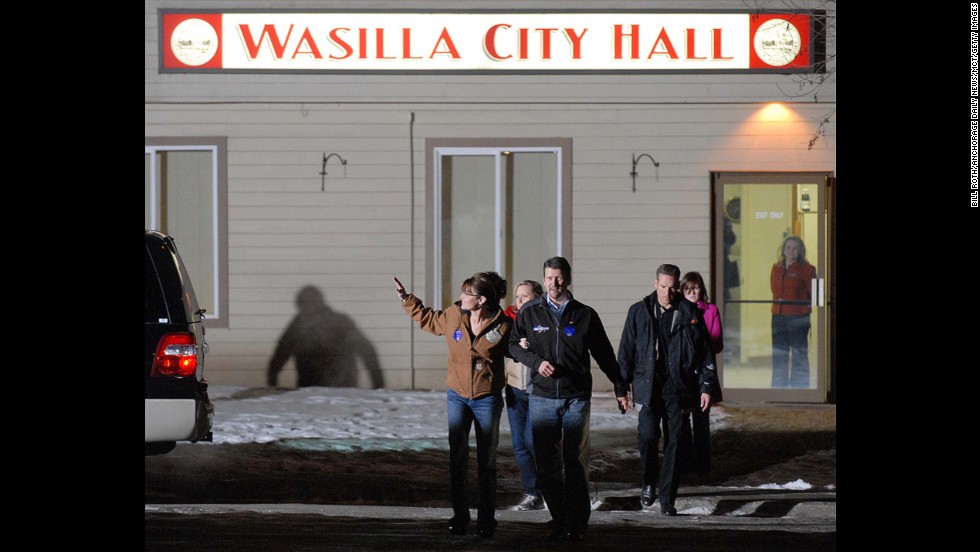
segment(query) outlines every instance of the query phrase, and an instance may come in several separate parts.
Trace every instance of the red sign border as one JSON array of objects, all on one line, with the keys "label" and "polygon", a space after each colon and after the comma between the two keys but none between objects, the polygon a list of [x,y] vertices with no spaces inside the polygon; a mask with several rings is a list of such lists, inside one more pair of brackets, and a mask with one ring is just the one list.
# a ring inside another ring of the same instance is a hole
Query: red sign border
[{"label": "red sign border", "polygon": [[[416,13],[491,13],[500,14],[549,13],[538,10],[512,10],[486,9],[463,10],[349,9],[327,10],[275,9],[249,9],[201,10],[185,9],[158,9],[160,34],[158,71],[162,73],[308,74],[413,74],[422,75],[445,74],[561,74],[565,75],[588,74],[600,75],[611,74],[779,74],[819,73],[825,72],[824,48],[820,46],[825,39],[820,34],[824,26],[818,24],[825,16],[821,10],[795,10],[750,12],[727,10],[665,10],[641,12],[645,14],[745,14],[750,16],[749,45],[749,67],[742,69],[720,69],[714,70],[692,69],[593,69],[577,71],[566,69],[515,70],[511,69],[407,70],[333,69],[329,68],[293,71],[274,69],[224,69],[222,65],[222,46],[220,42],[213,58],[205,64],[193,66],[182,63],[168,47],[175,26],[187,19],[201,19],[212,25],[220,38],[222,34],[222,15],[236,13],[320,13],[324,14],[347,13],[411,14]],[[795,60],[784,66],[771,66],[759,58],[751,42],[758,26],[766,21],[778,18],[790,20],[800,33],[801,49]],[[554,12],[559,14],[578,13],[639,13],[635,9],[597,9]]]}]

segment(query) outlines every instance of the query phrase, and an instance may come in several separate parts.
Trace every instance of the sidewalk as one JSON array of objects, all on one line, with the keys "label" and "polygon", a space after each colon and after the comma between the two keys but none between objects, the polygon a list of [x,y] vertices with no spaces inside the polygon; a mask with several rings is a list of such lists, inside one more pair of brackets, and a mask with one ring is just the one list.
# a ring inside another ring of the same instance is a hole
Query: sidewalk
[{"label": "sidewalk", "polygon": [[[548,511],[521,512],[506,509],[521,499],[520,481],[507,433],[502,431],[498,451],[498,529],[492,541],[481,541],[474,535],[448,536],[448,463],[445,443],[445,392],[404,392],[308,388],[294,391],[256,392],[216,400],[215,431],[225,442],[181,444],[170,454],[145,459],[145,550],[201,549],[246,551],[291,550],[525,550],[556,545],[546,541]],[[658,506],[641,510],[635,413],[619,414],[612,396],[597,395],[593,401],[590,476],[600,503],[594,508],[584,549],[621,551],[648,544],[657,550],[815,551],[836,549],[836,405],[724,404],[712,409],[712,469],[709,475],[684,474],[676,503],[679,516],[662,516]],[[475,458],[471,458],[472,492],[476,492]]]},{"label": "sidewalk", "polygon": [[[600,502],[594,505],[590,525],[646,525],[654,527],[678,526],[692,528],[712,528],[727,527],[740,530],[775,529],[793,532],[836,532],[836,491],[803,491],[713,487],[687,487],[676,500],[678,516],[665,516],[660,514],[658,505],[645,509],[639,507],[639,488],[599,493]],[[413,520],[443,522],[452,516],[452,509],[402,506],[325,505],[288,503],[283,504],[145,504],[145,513],[168,513],[185,515],[239,513],[247,512],[265,514],[301,515],[314,514],[333,517],[386,520]],[[497,519],[499,524],[520,523],[545,524],[551,517],[547,510],[525,511],[497,510]],[[470,513],[476,519],[476,509]]]},{"label": "sidewalk", "polygon": [[661,516],[659,509],[639,510],[637,489],[599,493],[603,502],[593,513],[584,543],[547,541],[549,513],[545,510],[522,512],[506,510],[497,511],[498,528],[492,540],[480,540],[472,533],[457,537],[446,532],[446,520],[453,514],[449,508],[295,504],[191,504],[145,505],[145,551],[166,550],[198,545],[209,550],[232,550],[239,552],[279,550],[398,551],[573,549],[620,552],[635,549],[679,551],[736,550],[743,552],[769,552],[788,549],[793,552],[836,551],[836,493],[699,487],[685,489],[677,501],[679,516]]}]

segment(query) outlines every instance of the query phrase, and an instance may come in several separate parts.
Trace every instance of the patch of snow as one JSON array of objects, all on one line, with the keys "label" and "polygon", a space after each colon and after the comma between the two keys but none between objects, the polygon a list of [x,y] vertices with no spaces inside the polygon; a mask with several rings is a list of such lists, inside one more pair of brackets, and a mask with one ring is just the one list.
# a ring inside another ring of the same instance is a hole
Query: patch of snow
[{"label": "patch of snow", "polygon": [[755,488],[764,489],[774,489],[797,490],[808,490],[812,488],[812,485],[800,479],[783,484],[776,484],[774,483],[761,485]]}]

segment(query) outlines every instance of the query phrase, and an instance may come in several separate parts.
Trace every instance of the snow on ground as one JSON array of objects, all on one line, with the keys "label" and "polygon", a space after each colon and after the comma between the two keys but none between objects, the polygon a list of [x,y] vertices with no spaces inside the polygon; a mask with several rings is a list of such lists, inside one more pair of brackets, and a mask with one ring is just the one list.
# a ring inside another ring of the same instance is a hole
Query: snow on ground
[{"label": "snow on ground", "polygon": [[[263,443],[284,440],[294,440],[297,447],[321,448],[327,439],[333,451],[347,447],[362,449],[446,448],[446,391],[373,390],[354,388],[309,387],[279,392],[270,390],[268,394],[250,392],[248,387],[211,385],[208,390],[215,407],[214,426],[214,444]],[[592,399],[591,425],[592,431],[611,430],[635,430],[637,422],[636,410],[621,415],[612,392],[595,392]],[[712,430],[723,428],[727,416],[720,407],[712,410]],[[505,410],[501,417],[500,431],[509,435],[510,428]]]},{"label": "snow on ground", "polygon": [[808,490],[812,488],[810,484],[800,479],[784,484],[767,484],[759,486],[758,488],[765,489],[776,489],[799,490]]},{"label": "snow on ground", "polygon": [[[227,447],[212,447],[212,443],[185,444],[180,449],[187,458],[207,458],[206,464],[222,473],[253,473],[257,461],[270,469],[280,469],[283,459],[302,464],[302,455],[282,455],[284,448],[295,452],[376,452],[376,454],[342,454],[332,456],[333,462],[343,462],[343,473],[372,473],[381,458],[418,458],[419,465],[397,463],[397,475],[418,472],[420,482],[413,492],[432,484],[432,462],[444,462],[444,451],[448,449],[445,391],[368,390],[359,388],[302,387],[301,390],[210,385],[209,396],[214,404],[214,446],[275,443],[272,447],[242,447],[240,461],[236,455],[240,452]],[[710,479],[687,479],[688,484],[709,485],[719,489],[753,489],[780,491],[836,490],[836,450],[829,442],[828,449],[809,450],[798,443],[785,442],[794,452],[792,457],[780,453],[780,439],[792,439],[793,431],[783,431],[786,428],[800,428],[820,436],[820,421],[827,416],[813,416],[813,420],[799,413],[821,414],[822,410],[805,409],[799,412],[789,406],[779,419],[787,424],[773,424],[772,408],[749,409],[724,405],[711,409],[712,432],[725,428],[735,430],[719,434],[719,462]],[[603,475],[597,481],[617,483],[634,481],[639,454],[635,447],[637,411],[619,412],[612,392],[595,392],[592,400],[591,427],[597,447],[589,468]],[[175,453],[148,458],[148,473],[164,481],[172,471],[171,461],[179,461],[183,456]],[[500,448],[510,448],[510,428],[506,413],[500,417]],[[328,470],[291,470],[295,477],[331,477],[337,474]],[[755,419],[771,433],[739,432],[746,421]],[[274,496],[275,500],[302,501],[309,498],[292,496]],[[759,455],[773,454],[772,464],[759,463]],[[264,480],[256,483],[255,492],[266,492]],[[237,487],[248,484],[249,476],[242,476]],[[172,488],[161,483],[168,496]],[[208,493],[228,492],[220,487]],[[692,503],[688,509],[707,505]]]}]

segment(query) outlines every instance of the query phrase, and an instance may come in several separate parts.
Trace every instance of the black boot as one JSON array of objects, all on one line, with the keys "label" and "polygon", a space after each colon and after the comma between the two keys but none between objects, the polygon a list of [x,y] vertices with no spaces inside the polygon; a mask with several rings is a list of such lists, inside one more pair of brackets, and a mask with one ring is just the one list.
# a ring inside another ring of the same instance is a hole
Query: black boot
[{"label": "black boot", "polygon": [[470,519],[467,517],[463,517],[455,516],[449,520],[448,527],[451,534],[456,535],[465,535]]}]

